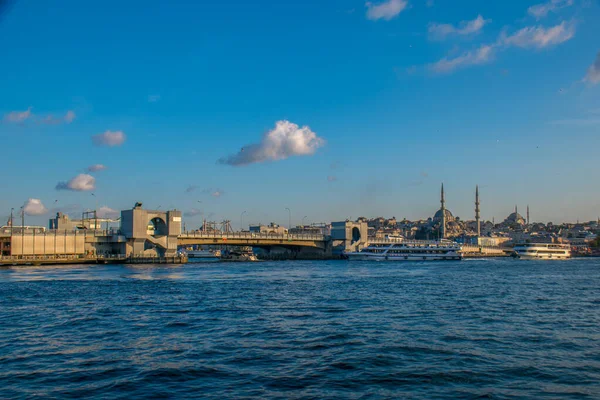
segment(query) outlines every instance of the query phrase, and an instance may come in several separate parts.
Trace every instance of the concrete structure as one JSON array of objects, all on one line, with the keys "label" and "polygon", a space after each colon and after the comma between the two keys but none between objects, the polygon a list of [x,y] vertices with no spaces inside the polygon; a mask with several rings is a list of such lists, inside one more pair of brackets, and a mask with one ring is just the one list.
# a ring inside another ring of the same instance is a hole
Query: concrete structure
[{"label": "concrete structure", "polygon": [[55,263],[98,262],[112,260],[119,262],[128,262],[156,260],[167,262],[183,262],[177,257],[178,239],[181,229],[181,213],[177,211],[158,211],[142,210],[142,203],[137,203],[133,209],[122,211],[120,229],[94,230],[107,220],[93,218],[77,220],[70,220],[68,216],[59,213],[56,217],[49,221],[49,225],[56,229],[48,230],[42,227],[0,227],[0,255],[2,263],[14,263],[19,264],[30,263]]},{"label": "concrete structure", "polygon": [[212,232],[192,231],[179,234],[178,242],[180,246],[208,246],[212,247],[233,246],[252,247],[260,258],[276,260],[285,259],[325,259],[332,258],[331,237],[320,234],[287,234],[248,232]]},{"label": "concrete structure", "polygon": [[136,203],[133,209],[121,211],[121,225],[120,232],[126,239],[125,254],[128,255],[150,257],[171,257],[177,254],[178,238],[181,232],[182,218],[180,211],[165,211],[167,212],[146,210],[142,208],[142,203]]},{"label": "concrete structure", "polygon": [[194,231],[181,233],[175,240],[180,246],[204,246],[208,245],[217,246],[240,246],[263,247],[277,246],[284,247],[300,247],[326,249],[329,238],[326,236],[318,234],[285,234],[265,233],[243,232],[231,232],[227,233],[219,232],[211,232]]},{"label": "concrete structure", "polygon": [[96,230],[116,228],[117,221],[105,218],[97,218],[96,211],[84,212],[82,219],[72,219],[67,215],[60,212],[56,214],[55,218],[49,220],[48,228],[51,230],[68,231],[80,230],[87,229]]},{"label": "concrete structure", "polygon": [[332,222],[331,232],[332,250],[334,256],[340,255],[344,252],[351,252],[358,251],[368,243],[368,226],[366,222],[362,221],[359,222],[346,221],[342,222]]}]

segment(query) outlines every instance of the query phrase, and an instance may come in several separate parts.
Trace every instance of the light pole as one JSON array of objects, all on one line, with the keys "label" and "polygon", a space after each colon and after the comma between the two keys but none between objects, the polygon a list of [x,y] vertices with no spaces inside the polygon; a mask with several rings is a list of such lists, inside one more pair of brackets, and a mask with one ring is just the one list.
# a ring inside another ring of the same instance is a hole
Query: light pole
[{"label": "light pole", "polygon": [[95,198],[95,208],[94,212],[95,218],[94,225],[95,223],[94,230],[94,236],[96,233],[97,228],[98,230],[98,218],[97,214],[98,208],[98,200],[94,192],[90,194]]},{"label": "light pole", "polygon": [[302,224],[304,228],[304,221],[307,217],[308,216],[304,216],[302,219]]},{"label": "light pole", "polygon": [[[205,228],[204,217],[202,210],[200,208],[199,213],[200,217],[201,215],[202,225],[202,229],[204,232]],[[198,200],[197,202],[200,204],[202,204],[202,201]]]},{"label": "light pole", "polygon": [[246,212],[248,211],[243,211],[240,216],[240,232],[243,232],[243,218],[244,214],[248,213]]},{"label": "light pole", "polygon": [[286,208],[288,207],[284,208],[287,210],[289,215],[287,216],[289,216],[288,223],[288,233],[289,235],[289,231],[291,228],[291,212],[290,208]]}]

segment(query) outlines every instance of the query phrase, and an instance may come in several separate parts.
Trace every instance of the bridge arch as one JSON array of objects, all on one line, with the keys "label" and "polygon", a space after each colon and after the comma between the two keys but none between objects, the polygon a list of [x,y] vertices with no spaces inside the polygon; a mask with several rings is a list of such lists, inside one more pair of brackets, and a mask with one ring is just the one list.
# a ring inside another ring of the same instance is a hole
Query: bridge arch
[{"label": "bridge arch", "polygon": [[153,217],[150,221],[148,225],[148,230],[150,235],[155,237],[168,235],[168,228],[166,223],[163,218],[157,217]]},{"label": "bridge arch", "polygon": [[360,242],[361,238],[361,233],[359,228],[357,227],[353,227],[352,230],[351,234],[352,236],[352,241],[350,242],[355,243]]}]

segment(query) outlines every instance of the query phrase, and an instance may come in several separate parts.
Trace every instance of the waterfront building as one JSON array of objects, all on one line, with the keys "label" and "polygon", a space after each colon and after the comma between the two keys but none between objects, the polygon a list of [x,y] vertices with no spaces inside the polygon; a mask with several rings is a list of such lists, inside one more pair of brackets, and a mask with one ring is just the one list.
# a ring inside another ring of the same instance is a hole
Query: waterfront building
[{"label": "waterfront building", "polygon": [[99,230],[103,229],[107,230],[111,228],[118,228],[118,220],[116,220],[105,218],[96,218],[94,212],[83,213],[89,215],[92,217],[79,219],[72,219],[66,214],[58,212],[54,218],[49,219],[48,228],[51,230],[70,231],[80,229],[78,230],[86,229]]},{"label": "waterfront building", "polygon": [[261,225],[263,224],[249,226],[249,232],[268,234],[279,234],[281,235],[287,233],[287,229],[284,227],[274,223],[270,223],[269,225]]}]

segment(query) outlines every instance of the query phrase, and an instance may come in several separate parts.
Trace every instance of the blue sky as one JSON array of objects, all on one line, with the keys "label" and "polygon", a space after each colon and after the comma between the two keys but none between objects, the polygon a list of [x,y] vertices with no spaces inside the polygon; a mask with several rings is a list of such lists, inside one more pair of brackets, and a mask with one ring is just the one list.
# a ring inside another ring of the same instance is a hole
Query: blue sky
[{"label": "blue sky", "polygon": [[[448,207],[464,219],[473,218],[474,185],[481,186],[483,218],[501,220],[518,204],[523,211],[529,203],[534,221],[594,220],[600,213],[599,159],[600,132],[600,6],[592,0],[477,1],[421,0],[355,1],[171,1],[62,1],[60,7],[42,2],[19,0],[0,19],[0,136],[4,169],[0,213],[3,218],[32,198],[42,200],[31,204],[27,222],[42,223],[58,209],[76,214],[87,208],[124,209],[141,200],[148,208],[176,208],[188,213],[188,227],[200,223],[200,212],[214,219],[230,218],[236,226],[243,210],[245,222],[287,222],[286,206],[292,210],[293,223],[337,220],[364,215],[427,218],[439,207],[439,184],[445,182]],[[107,167],[93,172],[85,170],[96,163]]]}]

